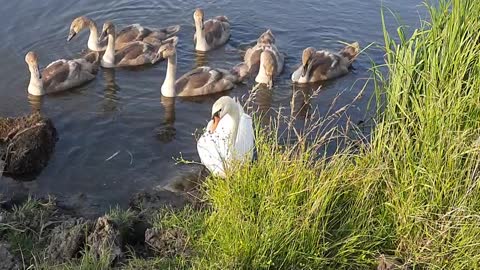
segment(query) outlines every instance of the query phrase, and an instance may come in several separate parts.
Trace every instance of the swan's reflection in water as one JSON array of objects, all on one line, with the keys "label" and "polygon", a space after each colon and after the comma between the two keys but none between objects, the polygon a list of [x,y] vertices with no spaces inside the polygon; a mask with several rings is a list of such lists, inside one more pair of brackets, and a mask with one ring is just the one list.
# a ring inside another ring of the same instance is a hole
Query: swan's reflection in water
[{"label": "swan's reflection in water", "polygon": [[255,107],[255,114],[262,127],[270,126],[271,122],[272,112],[271,108],[273,100],[273,93],[274,89],[269,89],[266,85],[262,84],[257,84],[252,90],[250,94]]},{"label": "swan's reflection in water", "polygon": [[307,120],[313,114],[312,108],[311,101],[318,93],[322,88],[323,83],[316,83],[314,84],[293,84],[292,87],[293,92],[292,93],[292,98],[290,102],[290,106],[291,110],[290,114],[293,120]]},{"label": "swan's reflection in water", "polygon": [[206,52],[195,51],[195,63],[196,67],[206,66],[208,62],[207,56]]},{"label": "swan's reflection in water", "polygon": [[40,113],[41,111],[42,106],[44,101],[42,96],[38,96],[30,95],[29,93],[28,97],[28,101],[30,105],[33,114],[34,113]]},{"label": "swan's reflection in water", "polygon": [[160,100],[161,104],[164,109],[164,120],[159,127],[155,129],[156,137],[161,141],[166,143],[171,141],[175,138],[176,130],[174,126],[175,120],[175,98],[171,97],[166,97],[162,95]]},{"label": "swan's reflection in water", "polygon": [[105,83],[104,96],[103,110],[106,112],[114,112],[118,110],[119,100],[117,93],[120,89],[116,83],[115,80],[115,69],[105,68],[103,70],[103,75]]}]

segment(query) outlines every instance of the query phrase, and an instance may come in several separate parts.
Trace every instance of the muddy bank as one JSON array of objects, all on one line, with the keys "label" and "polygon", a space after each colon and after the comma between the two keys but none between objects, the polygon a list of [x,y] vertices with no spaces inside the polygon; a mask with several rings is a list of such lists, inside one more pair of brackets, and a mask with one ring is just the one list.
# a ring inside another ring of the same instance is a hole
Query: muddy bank
[{"label": "muddy bank", "polygon": [[17,178],[31,179],[36,175],[40,173],[42,169],[46,166],[54,150],[57,139],[57,132],[52,122],[38,113],[34,113],[28,116],[12,118],[0,118],[0,169],[3,174]]},{"label": "muddy bank", "polygon": [[[17,262],[25,260],[28,266],[36,260],[50,266],[74,262],[86,254],[91,257],[108,263],[109,267],[118,267],[127,263],[130,258],[171,257],[179,254],[186,255],[191,254],[188,247],[187,235],[179,228],[159,228],[155,223],[159,211],[172,211],[179,210],[187,206],[195,205],[199,207],[203,203],[192,203],[196,200],[187,192],[176,193],[163,189],[139,192],[131,197],[129,209],[114,209],[102,216],[92,217],[79,216],[77,212],[64,207],[53,198],[21,200],[17,198],[0,200],[0,255],[5,265],[0,264],[0,269],[19,269]],[[168,201],[177,203],[172,205]]]}]

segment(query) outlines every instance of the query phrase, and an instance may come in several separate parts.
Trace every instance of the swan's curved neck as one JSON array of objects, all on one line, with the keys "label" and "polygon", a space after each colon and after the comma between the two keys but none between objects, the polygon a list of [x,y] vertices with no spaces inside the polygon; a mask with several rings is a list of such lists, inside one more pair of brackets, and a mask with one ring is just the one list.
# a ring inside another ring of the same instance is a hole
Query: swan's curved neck
[{"label": "swan's curved neck", "polygon": [[40,77],[40,72],[37,68],[29,67],[30,73],[31,73],[30,80],[28,87],[28,93],[35,96],[40,96],[45,94],[45,92],[43,86],[43,82],[41,78]]},{"label": "swan's curved neck", "polygon": [[116,63],[115,62],[115,40],[116,38],[115,33],[111,33],[109,34],[108,35],[108,42],[106,50],[102,58],[102,66],[107,67],[114,67]]},{"label": "swan's curved neck", "polygon": [[93,50],[93,49],[97,50],[99,46],[98,35],[98,31],[96,25],[93,21],[89,20],[88,23],[88,25],[90,32],[88,40],[88,47]]},{"label": "swan's curved neck", "polygon": [[175,86],[176,78],[177,57],[175,52],[174,54],[168,57],[168,61],[166,74],[165,79],[162,85],[161,90],[162,95],[166,97],[175,97],[176,95]]}]

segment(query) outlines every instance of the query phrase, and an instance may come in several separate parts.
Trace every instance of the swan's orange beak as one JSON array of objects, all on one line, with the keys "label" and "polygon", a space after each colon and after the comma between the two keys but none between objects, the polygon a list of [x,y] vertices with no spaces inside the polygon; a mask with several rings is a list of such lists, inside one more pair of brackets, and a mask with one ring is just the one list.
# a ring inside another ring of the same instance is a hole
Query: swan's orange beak
[{"label": "swan's orange beak", "polygon": [[220,119],[221,118],[217,115],[214,115],[212,119],[213,121],[213,123],[210,129],[210,133],[213,133],[216,129],[219,123]]}]

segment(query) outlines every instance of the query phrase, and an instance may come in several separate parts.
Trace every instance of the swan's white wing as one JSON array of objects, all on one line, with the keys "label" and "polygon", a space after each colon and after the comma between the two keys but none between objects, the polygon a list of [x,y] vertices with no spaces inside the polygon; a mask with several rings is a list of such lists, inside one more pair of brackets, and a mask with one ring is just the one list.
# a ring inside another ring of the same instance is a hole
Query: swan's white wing
[{"label": "swan's white wing", "polygon": [[234,124],[234,120],[228,114],[224,116],[218,125],[214,133],[208,131],[213,123],[211,120],[207,126],[207,130],[200,138],[197,143],[197,150],[202,162],[212,174],[225,177],[225,168],[234,160],[242,162],[251,160],[253,156],[254,140],[254,133],[253,129],[252,118],[243,112],[243,109],[240,104],[236,101],[241,116],[238,125],[237,136],[233,146],[231,140],[232,128]]},{"label": "swan's white wing", "polygon": [[212,174],[222,177],[225,177],[225,166],[228,162],[229,157],[229,153],[230,133],[229,128],[231,125],[231,119],[227,114],[219,123],[214,133],[210,133],[209,130],[214,121],[210,121],[207,126],[207,130],[200,138],[197,143],[197,150],[199,154],[201,161],[207,168]]},{"label": "swan's white wing", "polygon": [[251,117],[249,115],[245,114],[243,108],[235,97],[235,101],[238,107],[238,109],[241,114],[240,120],[238,125],[237,136],[235,142],[235,151],[234,155],[235,159],[242,161],[242,162],[249,161],[253,158],[254,138],[253,122]]},{"label": "swan's white wing", "polygon": [[235,159],[242,161],[242,162],[251,161],[253,157],[254,141],[254,134],[252,118],[246,114],[242,114],[238,128],[238,132],[235,144]]}]

